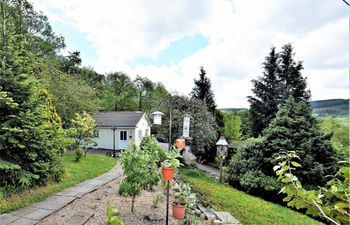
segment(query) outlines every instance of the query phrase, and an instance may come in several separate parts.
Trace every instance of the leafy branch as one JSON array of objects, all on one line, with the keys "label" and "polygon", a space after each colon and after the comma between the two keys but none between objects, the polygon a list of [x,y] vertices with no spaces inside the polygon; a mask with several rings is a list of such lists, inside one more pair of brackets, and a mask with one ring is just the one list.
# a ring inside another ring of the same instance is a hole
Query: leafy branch
[{"label": "leafy branch", "polygon": [[280,161],[273,169],[278,177],[278,180],[284,184],[284,185],[279,192],[288,195],[282,200],[288,203],[288,207],[294,207],[298,209],[307,209],[306,213],[315,216],[319,216],[336,225],[349,224],[349,213],[350,197],[349,199],[350,189],[349,180],[350,170],[348,162],[343,161],[338,163],[341,165],[339,170],[334,176],[326,176],[333,178],[328,181],[325,187],[321,187],[317,190],[305,190],[298,178],[293,173],[296,168],[301,166],[297,161],[299,158],[295,151],[288,151],[283,153],[276,159]]}]

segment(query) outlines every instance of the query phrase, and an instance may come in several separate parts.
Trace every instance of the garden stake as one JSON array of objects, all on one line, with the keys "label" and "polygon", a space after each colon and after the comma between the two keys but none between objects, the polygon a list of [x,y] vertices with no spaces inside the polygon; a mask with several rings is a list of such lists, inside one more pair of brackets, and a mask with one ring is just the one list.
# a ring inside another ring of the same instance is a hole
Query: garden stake
[{"label": "garden stake", "polygon": [[166,215],[166,225],[168,225],[168,221],[169,207],[169,179],[167,182],[167,200]]}]

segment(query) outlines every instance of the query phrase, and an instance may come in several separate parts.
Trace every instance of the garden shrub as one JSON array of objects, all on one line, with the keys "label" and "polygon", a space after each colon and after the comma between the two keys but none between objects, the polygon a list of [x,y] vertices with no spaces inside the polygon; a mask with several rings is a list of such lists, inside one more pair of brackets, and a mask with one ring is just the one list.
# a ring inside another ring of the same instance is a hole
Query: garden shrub
[{"label": "garden shrub", "polygon": [[228,175],[229,183],[233,185],[233,186],[237,186],[249,192],[257,192],[260,190],[262,195],[269,191],[279,190],[280,185],[274,177],[272,169],[270,174],[265,174],[262,166],[264,163],[264,138],[256,138],[258,139],[251,138],[239,147],[237,153],[233,157],[228,167]]},{"label": "garden shrub", "polygon": [[85,154],[83,149],[79,147],[77,148],[76,149],[74,153],[76,163],[77,161],[78,163]]}]

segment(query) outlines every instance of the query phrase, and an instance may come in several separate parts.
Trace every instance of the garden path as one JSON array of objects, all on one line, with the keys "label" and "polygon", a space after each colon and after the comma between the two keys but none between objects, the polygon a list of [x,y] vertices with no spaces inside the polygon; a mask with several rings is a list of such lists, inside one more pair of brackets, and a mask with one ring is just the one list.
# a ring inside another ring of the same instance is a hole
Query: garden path
[{"label": "garden path", "polygon": [[220,170],[217,168],[210,165],[203,164],[196,162],[196,164],[197,168],[207,173],[209,173],[214,176],[216,177],[220,176]]},{"label": "garden path", "polygon": [[69,204],[75,200],[98,189],[102,186],[123,175],[123,172],[120,163],[117,163],[115,167],[108,172],[104,174],[90,180],[81,183],[57,193],[56,194],[41,202],[36,203],[24,208],[17,211],[12,212],[8,214],[0,214],[0,225],[32,225],[36,224],[43,219]]}]

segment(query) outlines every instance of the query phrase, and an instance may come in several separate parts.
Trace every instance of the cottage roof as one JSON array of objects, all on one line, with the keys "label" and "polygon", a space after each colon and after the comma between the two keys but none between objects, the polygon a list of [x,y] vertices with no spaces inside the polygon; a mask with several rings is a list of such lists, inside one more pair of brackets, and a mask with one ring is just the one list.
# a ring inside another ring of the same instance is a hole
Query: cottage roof
[{"label": "cottage roof", "polygon": [[96,126],[99,127],[114,127],[112,126],[121,127],[136,127],[136,126],[144,114],[144,112],[140,111],[112,111],[110,112],[100,112],[94,115],[93,116],[96,122]]}]

